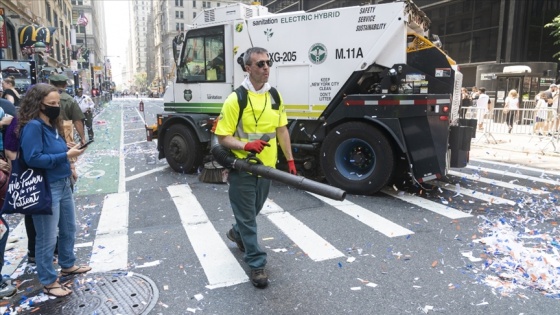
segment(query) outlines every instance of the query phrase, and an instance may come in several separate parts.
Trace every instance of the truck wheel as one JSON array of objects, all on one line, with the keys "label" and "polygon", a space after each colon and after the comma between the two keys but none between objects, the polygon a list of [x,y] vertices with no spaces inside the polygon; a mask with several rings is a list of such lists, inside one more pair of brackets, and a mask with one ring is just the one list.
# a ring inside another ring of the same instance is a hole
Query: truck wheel
[{"label": "truck wheel", "polygon": [[391,177],[395,163],[393,150],[386,136],[373,126],[363,123],[352,122],[343,124],[330,131],[323,143],[321,150],[321,161],[322,169],[329,183],[354,194],[372,194],[382,189],[388,182]]},{"label": "truck wheel", "polygon": [[191,130],[183,125],[172,125],[165,134],[164,150],[166,159],[171,168],[175,171],[181,173],[191,173],[202,163],[202,152]]}]

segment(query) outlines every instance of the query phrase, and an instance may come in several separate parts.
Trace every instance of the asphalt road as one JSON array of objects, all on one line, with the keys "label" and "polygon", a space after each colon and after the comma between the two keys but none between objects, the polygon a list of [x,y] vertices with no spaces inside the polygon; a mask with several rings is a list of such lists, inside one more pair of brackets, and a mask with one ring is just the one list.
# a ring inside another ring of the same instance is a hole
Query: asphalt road
[{"label": "asphalt road", "polygon": [[[138,99],[114,100],[96,119],[96,141],[80,159],[76,200],[79,222],[76,251],[81,261],[90,263],[94,268],[93,273],[120,270],[141,274],[153,280],[159,291],[157,303],[150,314],[427,314],[557,314],[559,267],[557,225],[559,173],[550,166],[557,158],[541,167],[520,156],[490,147],[473,146],[470,167],[454,170],[446,180],[400,190],[389,187],[383,192],[372,196],[349,195],[344,202],[333,202],[274,182],[267,205],[258,219],[260,243],[268,253],[269,288],[263,290],[254,288],[247,279],[248,269],[242,260],[242,253],[224,235],[233,222],[226,185],[201,183],[196,175],[174,173],[163,160],[158,160],[154,142],[145,142],[144,124],[154,124],[156,113],[163,111],[161,101],[145,100],[145,113],[138,112]],[[21,306],[20,313],[44,314],[39,303],[29,308],[22,296],[39,289],[31,267],[25,265],[23,237],[17,248],[6,253],[8,264],[2,271],[20,282],[20,293],[9,302]],[[10,217],[10,226],[17,226],[19,218]]]}]

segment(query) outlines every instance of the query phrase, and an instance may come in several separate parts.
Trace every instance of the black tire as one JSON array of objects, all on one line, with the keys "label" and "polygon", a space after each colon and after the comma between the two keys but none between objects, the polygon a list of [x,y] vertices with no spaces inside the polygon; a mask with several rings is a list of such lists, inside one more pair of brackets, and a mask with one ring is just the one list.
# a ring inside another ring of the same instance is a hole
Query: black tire
[{"label": "black tire", "polygon": [[183,125],[172,125],[165,134],[164,149],[165,156],[168,163],[173,170],[180,173],[191,173],[197,169],[202,162],[202,153],[201,146],[196,139],[192,131],[187,127]]},{"label": "black tire", "polygon": [[384,134],[374,127],[365,123],[350,122],[342,124],[329,132],[324,141],[321,150],[321,166],[326,178],[331,185],[341,188],[352,194],[373,194],[382,189],[390,180],[395,164],[393,150],[388,139]]}]

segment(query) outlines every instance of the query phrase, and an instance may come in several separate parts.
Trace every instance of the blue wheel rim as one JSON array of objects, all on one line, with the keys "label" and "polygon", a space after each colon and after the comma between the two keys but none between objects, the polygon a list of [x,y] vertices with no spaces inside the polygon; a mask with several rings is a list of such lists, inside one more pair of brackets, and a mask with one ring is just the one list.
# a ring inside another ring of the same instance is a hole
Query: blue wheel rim
[{"label": "blue wheel rim", "polygon": [[343,141],[337,148],[335,152],[335,164],[338,171],[341,175],[350,180],[362,180],[370,176],[374,171],[376,164],[376,159],[375,152],[371,146],[366,142],[360,139],[353,138]]}]

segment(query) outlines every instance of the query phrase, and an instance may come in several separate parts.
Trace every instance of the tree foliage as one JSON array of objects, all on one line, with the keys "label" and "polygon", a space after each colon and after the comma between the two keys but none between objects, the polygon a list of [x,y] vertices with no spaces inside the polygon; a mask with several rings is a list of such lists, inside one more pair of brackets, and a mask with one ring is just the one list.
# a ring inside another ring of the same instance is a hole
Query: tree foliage
[{"label": "tree foliage", "polygon": [[134,83],[137,88],[137,90],[142,91],[146,91],[147,83],[147,74],[146,72],[142,72],[134,75]]},{"label": "tree foliage", "polygon": [[[552,22],[545,25],[546,28],[551,28],[552,30],[553,31],[549,34],[551,35],[556,39],[554,43],[552,44],[556,45],[560,45],[560,15],[559,15],[552,20]],[[554,57],[558,57],[560,61],[560,51],[555,54],[554,53]]]}]

